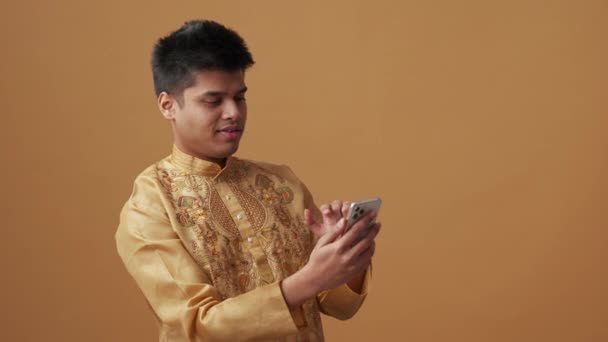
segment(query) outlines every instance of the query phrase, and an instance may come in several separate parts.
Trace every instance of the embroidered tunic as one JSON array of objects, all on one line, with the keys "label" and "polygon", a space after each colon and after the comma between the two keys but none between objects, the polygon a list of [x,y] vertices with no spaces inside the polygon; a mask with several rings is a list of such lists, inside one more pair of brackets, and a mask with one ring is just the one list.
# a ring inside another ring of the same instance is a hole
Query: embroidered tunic
[{"label": "embroidered tunic", "polygon": [[308,301],[299,310],[289,311],[280,289],[280,281],[304,266],[314,245],[314,237],[303,221],[304,207],[312,210],[317,218],[322,219],[310,193],[287,166],[281,166],[229,157],[223,170],[219,165],[187,155],[174,146],[172,154],[144,170],[135,180],[132,195],[122,209],[116,240],[118,251],[127,269],[139,286],[156,317],[160,328],[160,341],[237,341],[252,340],[275,341],[324,341],[320,311],[344,320],[355,314],[365,298],[368,273],[362,294],[355,293],[346,285],[327,291]]}]

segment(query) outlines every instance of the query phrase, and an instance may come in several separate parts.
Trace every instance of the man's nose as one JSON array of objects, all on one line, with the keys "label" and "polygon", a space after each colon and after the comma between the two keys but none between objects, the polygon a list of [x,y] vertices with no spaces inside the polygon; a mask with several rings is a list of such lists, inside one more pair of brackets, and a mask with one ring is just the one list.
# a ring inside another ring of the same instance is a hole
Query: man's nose
[{"label": "man's nose", "polygon": [[223,117],[226,119],[238,119],[241,117],[242,113],[242,109],[235,100],[231,100],[226,102],[226,105],[224,109]]}]

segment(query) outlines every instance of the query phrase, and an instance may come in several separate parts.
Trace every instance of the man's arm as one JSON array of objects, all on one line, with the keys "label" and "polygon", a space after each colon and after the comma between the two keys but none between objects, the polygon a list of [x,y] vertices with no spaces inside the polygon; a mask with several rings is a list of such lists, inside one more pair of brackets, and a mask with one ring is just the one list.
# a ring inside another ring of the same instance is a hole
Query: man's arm
[{"label": "man's arm", "polygon": [[[353,245],[357,240],[360,233],[366,229],[375,217],[375,213],[369,213],[358,222],[347,232],[342,235],[345,227],[345,220],[341,219],[336,226],[319,238],[312,252],[308,263],[300,270],[284,280],[281,285],[288,306],[294,310],[307,300],[321,294],[319,300],[323,307],[325,299],[330,298],[327,302],[330,307],[324,310],[338,318],[345,319],[353,315],[361,304],[363,299],[358,297],[364,297],[353,292],[344,284],[349,280],[365,271],[369,265],[374,252],[373,242],[379,228],[377,224],[367,236]],[[345,286],[354,296],[346,297],[342,290]],[[337,304],[343,307],[332,308],[331,304]]]},{"label": "man's arm", "polygon": [[[318,293],[317,298],[321,311],[326,314],[341,320],[349,319],[355,315],[363,303],[367,295],[367,287],[371,277],[371,260],[369,266],[364,270],[354,275],[346,283],[332,289]],[[348,201],[343,202],[338,200],[325,204],[318,208],[315,204],[311,194],[304,185],[305,197],[305,220],[307,224],[316,235],[323,235],[325,232],[323,226],[330,226],[338,222],[339,218],[347,218],[350,205]],[[371,248],[375,248],[375,243],[372,238]],[[375,231],[372,235],[374,236],[379,232]]]},{"label": "man's arm", "polygon": [[366,269],[366,270],[356,275],[350,280],[347,282],[347,286],[354,292],[358,294],[362,294],[364,289],[364,283],[367,275],[368,269]]},{"label": "man's arm", "polygon": [[223,300],[205,274],[183,246],[182,242],[173,230],[163,208],[153,179],[144,177],[136,181],[133,195],[125,205],[121,213],[120,224],[116,233],[116,241],[119,254],[130,273],[137,283],[163,327],[171,327],[166,331],[161,330],[161,334],[169,340],[203,340],[208,341],[223,340],[236,341],[252,339],[270,339],[294,333],[298,331],[282,293],[279,282],[263,286],[239,296]]}]

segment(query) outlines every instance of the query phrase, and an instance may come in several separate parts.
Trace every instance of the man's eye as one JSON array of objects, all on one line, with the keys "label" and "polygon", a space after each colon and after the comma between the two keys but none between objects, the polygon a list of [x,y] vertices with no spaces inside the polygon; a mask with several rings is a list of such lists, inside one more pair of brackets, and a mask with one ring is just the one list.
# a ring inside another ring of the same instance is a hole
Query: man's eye
[{"label": "man's eye", "polygon": [[239,97],[235,97],[235,101],[240,102],[246,101],[246,98],[243,96]]},{"label": "man's eye", "polygon": [[221,99],[216,99],[218,100],[209,100],[203,101],[206,103],[210,105],[215,106],[220,105],[222,101]]}]

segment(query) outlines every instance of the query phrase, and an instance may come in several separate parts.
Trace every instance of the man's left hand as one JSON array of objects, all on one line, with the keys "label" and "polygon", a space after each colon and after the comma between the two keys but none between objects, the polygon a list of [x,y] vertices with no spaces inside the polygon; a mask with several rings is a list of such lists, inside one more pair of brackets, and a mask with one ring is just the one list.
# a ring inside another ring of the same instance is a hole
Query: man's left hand
[{"label": "man's left hand", "polygon": [[342,217],[347,218],[348,213],[351,202],[347,201],[335,200],[333,202],[321,205],[319,209],[321,211],[323,222],[316,222],[311,211],[309,209],[305,209],[304,214],[304,220],[315,235],[318,238],[326,234],[327,232],[335,230],[338,222]]}]

